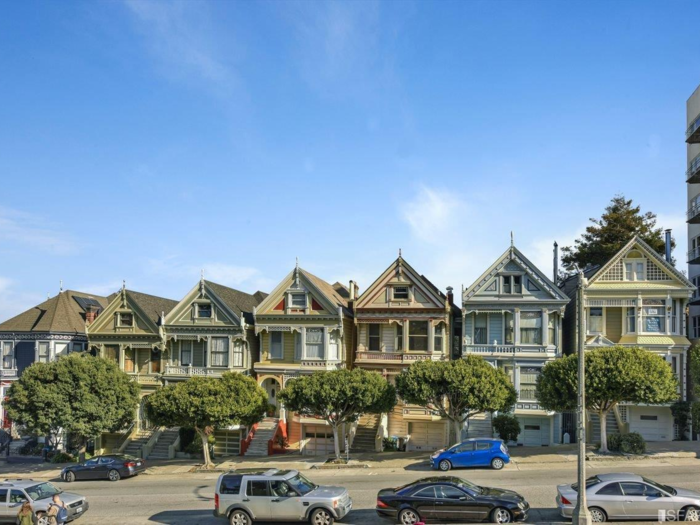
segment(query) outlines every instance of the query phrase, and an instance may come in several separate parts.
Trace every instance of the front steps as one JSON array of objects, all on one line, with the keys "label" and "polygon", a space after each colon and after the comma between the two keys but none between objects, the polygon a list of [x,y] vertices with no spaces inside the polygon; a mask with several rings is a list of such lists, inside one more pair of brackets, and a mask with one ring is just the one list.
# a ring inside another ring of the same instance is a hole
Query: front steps
[{"label": "front steps", "polygon": [[374,452],[376,437],[381,416],[374,414],[362,415],[358,421],[358,422],[352,444],[350,448],[352,452]]},{"label": "front steps", "polygon": [[124,450],[124,454],[144,459],[142,452],[142,447],[147,444],[153,434],[153,430],[139,430],[129,442]]},{"label": "front steps", "polygon": [[268,456],[268,442],[275,436],[279,422],[278,418],[268,418],[259,423],[254,435],[244,455],[246,457],[253,457]]},{"label": "front steps", "polygon": [[[590,411],[590,421],[592,432],[591,436],[594,443],[600,443],[601,439],[601,433],[600,422],[598,414]],[[607,415],[606,422],[607,423],[606,432],[607,436],[620,433],[616,417],[613,410],[610,410]]]},{"label": "front steps", "polygon": [[179,436],[179,428],[175,427],[170,429],[164,430],[160,435],[153,448],[149,454],[147,459],[151,460],[164,459],[171,459],[169,456],[169,447],[176,441]]}]

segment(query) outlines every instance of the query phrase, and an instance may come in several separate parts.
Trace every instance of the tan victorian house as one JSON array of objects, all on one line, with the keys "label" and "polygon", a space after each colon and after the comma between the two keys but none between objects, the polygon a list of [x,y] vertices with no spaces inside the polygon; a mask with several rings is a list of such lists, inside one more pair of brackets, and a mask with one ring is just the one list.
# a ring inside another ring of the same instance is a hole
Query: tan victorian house
[{"label": "tan victorian house", "polygon": [[[355,318],[357,341],[354,366],[377,371],[393,382],[396,375],[413,363],[422,360],[448,360],[450,356],[450,336],[452,332],[453,308],[447,296],[441,292],[426,278],[415,270],[400,255],[355,302]],[[425,409],[399,403],[391,413],[378,416],[364,416],[358,423],[352,449],[361,450],[381,450],[383,438],[395,436],[405,441],[409,450],[434,450],[445,446],[448,442],[448,428],[445,420]]]},{"label": "tan victorian house", "polygon": [[333,451],[333,438],[331,429],[322,421],[288,413],[278,402],[277,395],[289,379],[314,372],[340,369],[347,366],[352,354],[353,342],[353,318],[349,303],[350,291],[339,282],[333,285],[296,266],[255,310],[255,330],[260,340],[260,359],[254,365],[254,370],[260,385],[267,391],[269,402],[274,408],[274,418],[270,420],[271,432],[276,432],[276,425],[280,426],[281,434],[287,437],[290,449],[298,449],[306,454],[325,455]]}]

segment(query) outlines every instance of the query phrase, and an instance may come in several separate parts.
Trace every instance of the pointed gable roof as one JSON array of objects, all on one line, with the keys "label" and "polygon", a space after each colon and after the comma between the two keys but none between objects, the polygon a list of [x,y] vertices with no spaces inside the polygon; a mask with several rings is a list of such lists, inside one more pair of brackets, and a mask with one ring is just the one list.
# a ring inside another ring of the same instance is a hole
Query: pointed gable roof
[{"label": "pointed gable roof", "polygon": [[259,291],[252,295],[246,293],[220,284],[205,280],[205,282],[212,290],[238,317],[244,316],[246,323],[251,324],[254,322],[253,317],[253,311],[258,304],[268,295]]},{"label": "pointed gable roof", "polygon": [[109,302],[108,298],[76,291],[66,290],[51,298],[0,324],[0,332],[36,332],[85,333],[85,311],[76,299],[92,299],[98,302],[102,309],[106,308]]},{"label": "pointed gable roof", "polygon": [[671,281],[675,279],[690,289],[696,288],[693,284],[683,273],[679,271],[663,257],[654,250],[639,236],[636,235],[592,276],[589,280],[589,286],[594,283],[602,281],[604,277],[613,266],[620,261],[632,250],[636,248],[668,274]]},{"label": "pointed gable roof", "polygon": [[387,269],[356,299],[355,308],[372,308],[371,302],[395,277],[401,276],[420,288],[427,299],[434,304],[436,308],[445,308],[446,295],[440,291],[437,287],[424,276],[416,271],[401,255],[387,267]]},{"label": "pointed gable roof", "polygon": [[509,264],[515,263],[525,271],[529,278],[533,279],[542,290],[550,295],[553,301],[569,302],[569,298],[515,246],[511,245],[471,286],[464,290],[462,300],[465,302],[472,298],[498,274],[502,270],[507,268]]},{"label": "pointed gable roof", "polygon": [[[133,300],[152,322],[158,323],[162,313],[166,314],[176,306],[178,302],[173,300],[152,295],[130,290],[125,290],[130,299]],[[110,303],[119,296],[119,293],[114,293],[109,296]]]}]

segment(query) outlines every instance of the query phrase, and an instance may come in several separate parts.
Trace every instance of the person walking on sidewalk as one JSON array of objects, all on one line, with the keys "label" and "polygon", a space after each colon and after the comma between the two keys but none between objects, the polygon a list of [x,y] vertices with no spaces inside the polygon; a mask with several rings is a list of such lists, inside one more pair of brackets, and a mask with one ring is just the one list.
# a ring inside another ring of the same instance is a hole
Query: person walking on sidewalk
[{"label": "person walking on sidewalk", "polygon": [[65,504],[60,498],[59,494],[54,494],[50,505],[47,512],[48,522],[49,525],[64,525],[68,518],[67,511]]},{"label": "person walking on sidewalk", "polygon": [[35,525],[36,521],[36,517],[30,504],[28,501],[25,501],[22,506],[17,516],[16,523],[18,525]]}]

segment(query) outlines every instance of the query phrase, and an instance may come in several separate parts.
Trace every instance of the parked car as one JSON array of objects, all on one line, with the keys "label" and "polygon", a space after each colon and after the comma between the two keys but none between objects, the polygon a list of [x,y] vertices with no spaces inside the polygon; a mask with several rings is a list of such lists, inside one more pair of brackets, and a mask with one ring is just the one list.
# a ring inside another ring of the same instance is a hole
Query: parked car
[{"label": "parked car", "polygon": [[[671,487],[631,473],[608,473],[589,477],[586,482],[586,493],[588,506],[593,522],[602,522],[621,519],[633,520],[674,521],[700,521],[700,493],[680,488]],[[559,485],[556,500],[561,516],[571,518],[577,499],[579,487],[575,484]]]},{"label": "parked car", "polygon": [[65,467],[61,473],[61,478],[67,482],[72,482],[78,480],[88,480],[107,479],[111,481],[117,481],[122,478],[134,476],[147,469],[145,460],[126,455],[106,455],[92,458],[82,463]]},{"label": "parked car", "polygon": [[398,488],[380,490],[377,497],[376,511],[379,516],[392,519],[403,525],[409,525],[426,521],[457,521],[461,522],[489,520],[494,523],[507,523],[526,520],[529,505],[522,496],[515,492],[502,489],[478,486],[466,480],[456,477],[442,476],[425,478]]},{"label": "parked car", "polygon": [[60,494],[61,500],[65,503],[68,515],[68,521],[72,521],[83,515],[89,508],[87,497],[74,493],[64,492],[50,482],[36,481],[29,479],[17,479],[0,482],[0,521],[14,523],[22,505],[26,500],[30,503],[37,516],[39,525],[44,525],[47,521],[45,515],[54,494]]},{"label": "parked car", "polygon": [[316,485],[295,470],[272,470],[241,473],[232,472],[221,475],[218,479],[215,490],[215,505],[214,516],[228,518],[232,525],[248,525],[254,521],[308,521],[313,525],[330,525],[346,516],[352,508],[352,501],[347,490],[343,487],[323,486]]},{"label": "parked car", "polygon": [[494,469],[499,470],[503,468],[505,464],[510,463],[510,458],[507,446],[502,440],[489,438],[472,438],[446,449],[439,450],[429,457],[433,468],[443,471],[448,471],[453,468],[468,467],[484,467],[489,466]]}]

